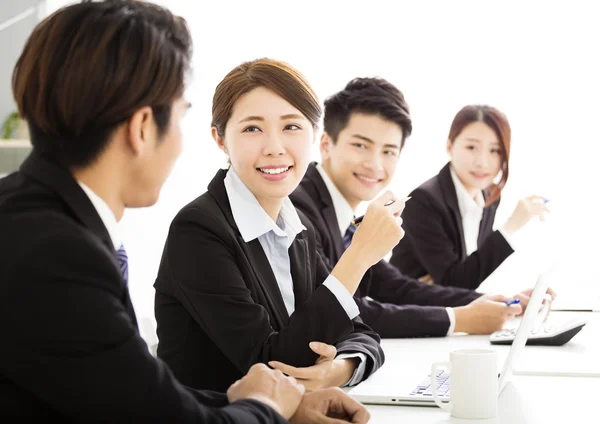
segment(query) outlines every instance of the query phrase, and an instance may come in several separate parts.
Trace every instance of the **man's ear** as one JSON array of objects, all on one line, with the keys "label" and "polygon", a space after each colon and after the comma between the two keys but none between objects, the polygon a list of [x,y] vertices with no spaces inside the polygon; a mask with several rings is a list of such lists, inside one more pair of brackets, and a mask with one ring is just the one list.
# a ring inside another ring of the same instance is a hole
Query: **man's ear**
[{"label": "man's ear", "polygon": [[228,154],[226,146],[224,140],[224,138],[219,135],[218,132],[217,128],[213,126],[211,129],[211,134],[217,145],[225,154]]},{"label": "man's ear", "polygon": [[333,149],[333,141],[329,135],[328,133],[324,132],[323,133],[320,140],[320,150],[322,162],[330,158],[331,152],[332,147]]},{"label": "man's ear", "polygon": [[152,140],[156,137],[157,129],[154,120],[152,108],[148,106],[146,106],[137,110],[131,117],[128,122],[127,133],[127,140],[129,148],[133,151],[136,156],[142,155],[147,148],[152,144]]}]

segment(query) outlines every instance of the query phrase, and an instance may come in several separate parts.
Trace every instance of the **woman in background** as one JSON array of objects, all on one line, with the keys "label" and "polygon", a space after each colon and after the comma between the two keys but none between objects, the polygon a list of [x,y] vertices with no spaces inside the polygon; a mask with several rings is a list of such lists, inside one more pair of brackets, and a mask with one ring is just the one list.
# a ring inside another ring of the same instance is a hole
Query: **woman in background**
[{"label": "woman in background", "polygon": [[[469,105],[460,110],[452,122],[447,142],[447,150],[451,161],[435,176],[413,191],[403,215],[406,236],[394,249],[390,261],[404,273],[424,282],[475,289],[514,251],[509,239],[535,216],[542,218],[547,211],[543,197],[531,196],[520,200],[512,215],[497,232],[492,229],[501,193],[508,179],[511,135],[511,130],[506,116],[495,108],[483,105]],[[493,183],[499,176],[499,183]]]},{"label": "woman in background", "polygon": [[361,322],[352,296],[367,269],[382,258],[404,235],[396,217],[404,206],[403,200],[384,206],[395,197],[388,191],[370,207],[349,248],[330,274],[317,253],[314,229],[308,220],[294,208],[288,196],[299,184],[309,164],[312,146],[321,116],[320,102],[302,75],[285,63],[267,59],[243,63],[231,71],[217,87],[213,99],[212,135],[218,145],[229,157],[230,169],[218,171],[206,192],[181,210],[171,225],[156,282],[155,312],[158,325],[158,354],[184,383],[195,388],[223,390],[245,374],[254,363],[266,363],[296,378],[309,389],[357,384],[382,365],[384,358],[378,335]]}]

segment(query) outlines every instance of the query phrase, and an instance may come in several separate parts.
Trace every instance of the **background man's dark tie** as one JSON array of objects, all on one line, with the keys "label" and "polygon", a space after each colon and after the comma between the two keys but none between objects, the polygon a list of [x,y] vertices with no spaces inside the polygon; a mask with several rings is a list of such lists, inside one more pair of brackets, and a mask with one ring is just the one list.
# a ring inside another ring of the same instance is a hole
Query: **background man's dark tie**
[{"label": "background man's dark tie", "polygon": [[350,225],[346,231],[346,232],[343,238],[344,248],[345,251],[349,246],[352,240],[352,238],[356,230],[356,226],[352,225]]},{"label": "background man's dark tie", "polygon": [[123,245],[121,245],[119,249],[116,251],[116,255],[118,260],[122,276],[126,285],[128,284],[128,259],[127,254]]}]

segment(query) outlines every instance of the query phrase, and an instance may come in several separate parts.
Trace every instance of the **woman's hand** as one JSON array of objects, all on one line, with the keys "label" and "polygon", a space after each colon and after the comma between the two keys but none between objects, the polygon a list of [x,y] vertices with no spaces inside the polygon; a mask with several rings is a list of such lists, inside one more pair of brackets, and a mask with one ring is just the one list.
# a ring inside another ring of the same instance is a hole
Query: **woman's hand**
[{"label": "woman's hand", "polygon": [[320,355],[313,366],[301,368],[296,367],[276,361],[271,361],[267,364],[273,368],[281,371],[288,376],[295,377],[298,383],[304,385],[307,391],[312,391],[323,388],[341,386],[347,383],[352,376],[358,364],[356,359],[334,359],[337,354],[337,350],[334,346],[318,342],[311,342],[309,345],[314,352]]},{"label": "woman's hand", "polygon": [[352,242],[348,250],[354,250],[358,252],[363,259],[371,266],[378,262],[397,245],[400,240],[404,237],[405,233],[401,226],[402,222],[400,215],[405,207],[405,200],[397,198],[391,191],[387,191],[381,196],[370,204],[362,221],[352,238]]},{"label": "woman's hand", "polygon": [[401,226],[402,222],[400,216],[405,206],[405,200],[397,198],[391,191],[387,191],[380,197],[371,203],[362,221],[356,231],[350,244],[332,271],[331,274],[344,285],[350,294],[354,294],[362,278],[368,269],[383,258],[404,236],[404,231]]},{"label": "woman's hand", "polygon": [[534,195],[520,200],[512,214],[503,227],[504,231],[511,235],[517,232],[529,222],[533,218],[537,216],[543,221],[546,213],[550,213],[545,204],[546,199],[540,196],[536,196]]}]

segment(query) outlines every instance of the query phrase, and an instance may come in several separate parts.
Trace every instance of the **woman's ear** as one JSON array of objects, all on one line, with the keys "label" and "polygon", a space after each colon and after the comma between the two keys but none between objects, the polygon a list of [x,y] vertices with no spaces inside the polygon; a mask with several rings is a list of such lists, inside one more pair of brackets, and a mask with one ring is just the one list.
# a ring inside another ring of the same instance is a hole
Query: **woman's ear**
[{"label": "woman's ear", "polygon": [[446,151],[447,150],[448,155],[451,155],[452,147],[453,144],[451,140],[449,138],[447,141]]},{"label": "woman's ear", "polygon": [[224,138],[219,135],[218,132],[217,128],[213,126],[211,129],[211,134],[218,146],[225,154],[228,154],[226,146],[224,140]]}]

